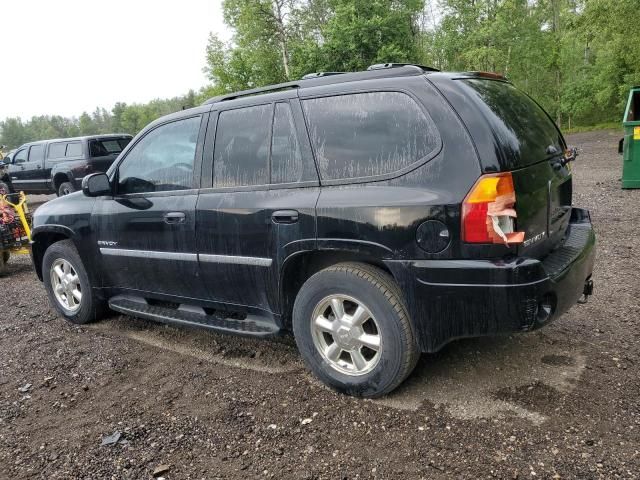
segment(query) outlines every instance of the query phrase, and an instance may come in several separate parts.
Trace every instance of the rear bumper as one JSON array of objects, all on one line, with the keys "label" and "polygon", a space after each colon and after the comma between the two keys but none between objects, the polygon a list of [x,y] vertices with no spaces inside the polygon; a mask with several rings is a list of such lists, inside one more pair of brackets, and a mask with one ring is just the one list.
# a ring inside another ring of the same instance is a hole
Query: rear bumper
[{"label": "rear bumper", "polygon": [[563,245],[542,260],[521,257],[503,261],[475,260],[437,260],[391,261],[387,264],[402,285],[421,350],[428,352],[436,351],[452,339],[531,330],[542,326],[563,314],[579,300],[585,290],[585,283],[590,282],[595,256],[595,237],[587,210],[573,209],[567,237]]}]

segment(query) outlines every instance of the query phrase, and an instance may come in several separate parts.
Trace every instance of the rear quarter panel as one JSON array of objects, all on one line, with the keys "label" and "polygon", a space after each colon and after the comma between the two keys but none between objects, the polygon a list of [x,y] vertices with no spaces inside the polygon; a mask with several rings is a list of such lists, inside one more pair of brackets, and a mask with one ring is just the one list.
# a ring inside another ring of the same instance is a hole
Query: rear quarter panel
[{"label": "rear quarter panel", "polygon": [[[422,105],[435,124],[441,138],[440,149],[434,157],[408,173],[391,179],[360,184],[323,186],[317,205],[318,248],[354,251],[384,259],[454,258],[460,254],[460,203],[480,174],[480,167],[475,149],[465,128],[441,94],[421,76],[402,80],[394,79],[399,90],[409,90]],[[438,219],[449,227],[451,239],[449,247],[439,254],[428,254],[419,248],[416,241],[416,228],[427,219]]]}]

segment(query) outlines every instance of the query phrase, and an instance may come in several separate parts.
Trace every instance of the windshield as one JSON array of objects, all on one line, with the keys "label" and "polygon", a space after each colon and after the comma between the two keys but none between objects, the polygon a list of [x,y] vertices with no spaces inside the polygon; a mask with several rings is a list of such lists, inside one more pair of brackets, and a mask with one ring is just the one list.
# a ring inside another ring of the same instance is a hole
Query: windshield
[{"label": "windshield", "polygon": [[564,152],[564,140],[554,123],[543,109],[527,95],[509,83],[486,79],[464,79],[463,83],[467,92],[478,100],[485,116],[491,125],[502,148],[507,163],[512,169],[533,164],[544,160],[550,157]]},{"label": "windshield", "polygon": [[118,138],[98,139],[89,141],[90,153],[91,157],[97,157],[118,154],[126,147],[131,140],[131,137],[122,137]]}]

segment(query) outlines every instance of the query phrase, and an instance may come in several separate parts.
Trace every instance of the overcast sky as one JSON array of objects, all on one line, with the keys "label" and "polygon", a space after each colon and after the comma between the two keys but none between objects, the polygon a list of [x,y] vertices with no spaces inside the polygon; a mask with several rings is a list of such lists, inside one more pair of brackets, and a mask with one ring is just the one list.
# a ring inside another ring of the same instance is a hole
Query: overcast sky
[{"label": "overcast sky", "polygon": [[230,37],[222,21],[221,0],[0,0],[0,119],[17,115],[28,120],[32,115],[53,114],[78,117],[83,111],[92,111],[98,106],[110,109],[116,101],[141,102],[184,94],[191,88],[198,89],[207,83],[202,71],[205,61],[205,49],[209,32],[214,31],[226,40]]}]

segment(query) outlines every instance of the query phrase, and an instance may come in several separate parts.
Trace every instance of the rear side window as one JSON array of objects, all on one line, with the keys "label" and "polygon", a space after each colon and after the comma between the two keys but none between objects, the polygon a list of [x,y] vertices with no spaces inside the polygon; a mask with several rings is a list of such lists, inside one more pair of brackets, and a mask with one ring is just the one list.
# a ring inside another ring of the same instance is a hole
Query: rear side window
[{"label": "rear side window", "polygon": [[381,175],[392,173],[411,165],[434,151],[439,142],[436,128],[410,96],[399,92],[372,92],[317,98],[302,101],[321,177],[326,180],[348,179]]},{"label": "rear side window", "polygon": [[66,157],[74,157],[81,156],[82,154],[82,144],[79,142],[72,142],[67,144]]},{"label": "rear side window", "polygon": [[29,161],[32,162],[41,162],[44,158],[44,145],[35,145],[31,147],[29,155]]},{"label": "rear side window", "polygon": [[63,158],[65,155],[66,148],[67,144],[65,143],[52,143],[54,144],[50,144],[49,149],[48,158],[52,159],[56,159]]},{"label": "rear side window", "polygon": [[517,168],[542,161],[552,155],[550,147],[553,146],[560,154],[564,150],[562,137],[554,123],[540,106],[535,103],[530,97],[509,83],[485,79],[470,79],[461,81],[467,93],[477,100],[489,122],[506,157],[509,168]]},{"label": "rear side window", "polygon": [[230,187],[263,185],[269,183],[269,144],[272,109],[272,105],[262,105],[220,112],[218,122],[214,150],[214,187]]}]

